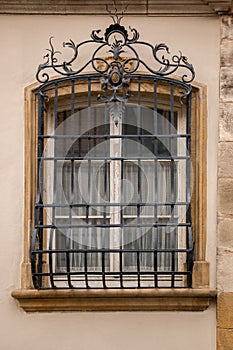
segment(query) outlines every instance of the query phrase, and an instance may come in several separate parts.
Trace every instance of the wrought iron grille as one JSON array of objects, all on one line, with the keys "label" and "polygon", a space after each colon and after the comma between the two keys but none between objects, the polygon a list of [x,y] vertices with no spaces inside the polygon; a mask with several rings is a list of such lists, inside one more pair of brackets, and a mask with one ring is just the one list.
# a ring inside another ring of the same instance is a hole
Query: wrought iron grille
[{"label": "wrought iron grille", "polygon": [[[71,60],[59,63],[51,38],[49,52],[46,56],[46,62],[38,67],[37,78],[42,84],[38,91],[38,177],[35,210],[35,228],[32,235],[31,252],[33,285],[38,289],[57,288],[175,288],[192,287],[193,248],[190,200],[191,194],[191,84],[195,74],[193,68],[182,54],[172,56],[171,61],[159,53],[170,52],[165,44],[153,45],[139,41],[139,33],[131,28],[132,38],[120,23],[121,18],[116,17],[115,22],[108,27],[103,37],[99,36],[100,31],[93,31],[90,40],[77,45],[72,40],[64,44],[72,49],[74,54]],[[89,60],[80,68],[74,70],[73,66],[78,60],[81,46],[93,42],[97,47]],[[135,47],[141,46],[151,50],[157,68],[151,68],[141,57]],[[169,75],[180,69],[188,71],[190,78],[185,71],[180,79],[172,79]],[[45,71],[50,69],[63,76],[49,81],[49,75]],[[86,86],[85,93],[80,93],[80,85]],[[92,74],[84,71],[90,66],[93,70]]]}]

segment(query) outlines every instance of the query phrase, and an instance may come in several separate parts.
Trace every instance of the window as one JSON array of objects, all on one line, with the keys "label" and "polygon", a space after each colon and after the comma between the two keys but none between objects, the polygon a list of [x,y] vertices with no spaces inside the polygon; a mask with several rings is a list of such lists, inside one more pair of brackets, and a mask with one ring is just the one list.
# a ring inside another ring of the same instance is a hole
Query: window
[{"label": "window", "polygon": [[[62,97],[63,82],[56,81],[50,90],[54,90],[54,97],[46,102],[46,91],[41,92],[43,107],[39,116],[38,154],[39,164],[38,180],[39,194],[36,206],[36,222],[32,248],[34,286],[41,288],[140,288],[191,287],[192,259],[192,251],[191,218],[189,213],[191,184],[189,144],[190,112],[187,103],[181,104],[178,92],[174,92],[175,81],[168,82],[169,96],[161,96],[158,92],[162,86],[159,79],[143,78],[134,79],[137,91],[132,103],[97,103],[96,93],[91,90],[96,81],[88,77],[88,93],[81,98],[77,92],[81,80],[66,82],[66,89],[70,90],[69,96]],[[153,91],[145,94],[143,91],[146,84],[151,85]]]},{"label": "window", "polygon": [[[42,75],[47,81],[42,86],[30,87],[26,90],[26,140],[25,253],[23,265],[22,286],[27,290],[12,293],[26,310],[54,310],[127,310],[131,307],[138,310],[203,310],[208,306],[211,293],[208,289],[208,264],[205,260],[206,166],[206,112],[205,108],[206,92],[204,87],[198,84],[188,85],[185,73],[180,79],[165,77],[179,68],[188,69],[194,79],[193,68],[182,55],[172,57],[172,63],[157,54],[166,47],[162,43],[154,47],[146,43],[153,51],[153,57],[163,67],[153,70],[141,60],[132,45],[139,44],[137,30],[131,30],[133,36],[130,40],[125,28],[120,26],[119,20],[108,28],[101,39],[96,31],[92,33],[92,42],[111,48],[114,58],[108,59],[95,57],[99,51],[95,51],[90,62],[95,73],[79,74],[82,70],[74,71],[70,68],[78,53],[78,48],[71,42],[65,44],[74,50],[74,58],[69,62],[58,63],[52,43],[47,62],[39,67],[37,78],[42,69],[51,68],[68,76],[48,81],[49,75]],[[124,44],[136,58],[120,58]],[[148,70],[149,74],[138,71],[139,64]],[[41,291],[28,290],[35,287]],[[33,287],[30,279],[32,270]]]}]

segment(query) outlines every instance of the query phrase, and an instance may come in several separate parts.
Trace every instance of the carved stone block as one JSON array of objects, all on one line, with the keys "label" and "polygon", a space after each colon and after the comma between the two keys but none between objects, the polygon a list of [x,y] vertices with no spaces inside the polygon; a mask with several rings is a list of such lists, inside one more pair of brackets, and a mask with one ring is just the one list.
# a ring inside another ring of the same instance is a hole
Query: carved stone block
[{"label": "carved stone block", "polygon": [[220,103],[220,108],[219,127],[219,137],[221,141],[233,141],[233,103]]},{"label": "carved stone block", "polygon": [[229,39],[233,39],[233,17],[231,16],[224,16],[222,17],[221,30],[221,37],[222,39],[226,38]]},{"label": "carved stone block", "polygon": [[229,215],[233,215],[233,179],[231,178],[220,178],[218,181],[218,211],[221,216]]},{"label": "carved stone block", "polygon": [[218,234],[217,238],[218,242],[218,247],[224,249],[232,249],[233,251],[233,233],[232,235],[233,229],[233,219],[228,218],[224,218],[224,219],[219,220],[218,227]]},{"label": "carved stone block", "polygon": [[229,102],[233,101],[233,67],[225,67],[221,69],[220,76],[220,100],[226,102],[230,101]]},{"label": "carved stone block", "polygon": [[233,58],[233,41],[231,40],[224,39],[221,43],[221,58],[220,63],[222,67],[227,67],[227,66],[231,67],[232,66]]},{"label": "carved stone block", "polygon": [[222,177],[228,178],[226,177],[230,178],[233,177],[233,142],[221,142],[219,143],[218,156],[218,173],[219,177],[224,178]]}]

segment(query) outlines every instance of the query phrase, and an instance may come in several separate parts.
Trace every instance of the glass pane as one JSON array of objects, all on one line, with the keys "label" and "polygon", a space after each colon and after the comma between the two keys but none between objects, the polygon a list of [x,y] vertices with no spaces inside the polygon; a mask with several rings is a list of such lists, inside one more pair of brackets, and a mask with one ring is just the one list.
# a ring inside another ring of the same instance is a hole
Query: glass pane
[{"label": "glass pane", "polygon": [[[140,271],[153,270],[156,264],[158,271],[172,271],[172,254],[174,254],[174,267],[177,268],[178,262],[178,254],[170,252],[161,252],[161,250],[169,250],[178,248],[178,232],[177,228],[165,225],[171,221],[162,219],[158,221],[158,227],[154,227],[152,220],[140,220],[141,225],[140,229],[130,226],[130,224],[135,224],[136,220],[125,219],[124,224],[130,227],[124,226],[123,237],[123,243],[124,241],[123,250],[128,250],[124,254],[124,271]],[[151,223],[151,227],[148,227],[148,223]],[[146,252],[142,250],[149,250]],[[159,252],[155,251],[159,250]]]},{"label": "glass pane", "polygon": [[[69,219],[57,219],[56,222],[59,227],[56,229],[55,238],[55,245],[57,250],[64,250],[56,255],[56,272],[62,272],[67,271],[67,258],[66,251],[69,251],[70,269],[73,271],[85,271],[85,255],[86,257],[86,266],[89,271],[102,271],[102,253],[96,251],[98,250],[110,248],[109,229],[100,227],[98,227],[104,223],[108,224],[110,220],[96,219],[89,219],[88,226],[84,220],[78,219],[72,220],[72,225],[77,226],[72,228],[61,227],[62,226],[69,226]],[[105,268],[109,270],[110,262],[109,255],[106,254],[105,259]],[[77,227],[79,226],[85,226],[87,227]],[[84,252],[87,252],[86,256]]]},{"label": "glass pane", "polygon": [[[159,109],[157,110],[156,115],[152,109],[141,106],[140,105],[142,117],[138,118],[138,106],[128,105],[123,119],[122,132],[123,135],[130,135],[127,139],[123,139],[123,155],[128,157],[137,156],[148,156],[153,154],[161,157],[164,156],[170,156],[171,152],[171,139],[170,137],[171,133],[175,136],[172,154],[175,155],[177,151],[177,140],[176,136],[177,132],[177,112],[174,113],[174,125],[171,125],[170,120],[170,111]],[[156,128],[155,125],[155,117],[156,119]]]}]

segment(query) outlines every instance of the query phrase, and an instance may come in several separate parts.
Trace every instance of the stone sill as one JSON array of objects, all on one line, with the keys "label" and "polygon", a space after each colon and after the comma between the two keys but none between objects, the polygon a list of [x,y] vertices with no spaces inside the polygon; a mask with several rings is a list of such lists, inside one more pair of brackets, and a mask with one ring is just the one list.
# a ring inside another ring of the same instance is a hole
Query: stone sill
[{"label": "stone sill", "polygon": [[40,290],[16,290],[12,292],[12,296],[19,301],[19,306],[27,312],[39,312],[62,311],[203,311],[207,309],[211,300],[215,298],[216,294],[216,290],[202,289],[154,289],[152,290],[144,289],[138,290]]}]

